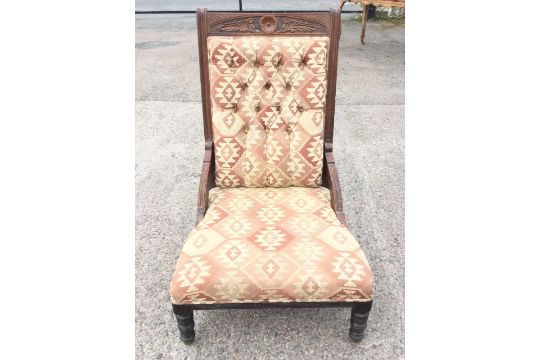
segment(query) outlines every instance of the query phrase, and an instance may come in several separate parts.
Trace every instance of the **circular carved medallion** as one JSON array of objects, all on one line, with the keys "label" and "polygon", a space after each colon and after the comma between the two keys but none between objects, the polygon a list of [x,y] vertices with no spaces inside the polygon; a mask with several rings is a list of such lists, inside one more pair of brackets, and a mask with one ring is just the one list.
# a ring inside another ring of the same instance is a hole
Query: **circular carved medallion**
[{"label": "circular carved medallion", "polygon": [[276,29],[276,21],[275,17],[271,16],[264,16],[261,20],[261,28],[263,32],[267,33],[271,33],[275,31]]}]

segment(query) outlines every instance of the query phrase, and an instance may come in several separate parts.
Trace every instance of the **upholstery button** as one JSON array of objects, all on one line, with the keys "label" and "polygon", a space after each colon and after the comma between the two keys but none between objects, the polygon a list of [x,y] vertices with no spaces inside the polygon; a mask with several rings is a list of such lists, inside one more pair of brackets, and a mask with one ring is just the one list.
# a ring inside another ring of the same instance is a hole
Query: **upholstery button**
[{"label": "upholstery button", "polygon": [[252,61],[252,65],[255,67],[259,67],[259,63],[257,58],[256,58]]},{"label": "upholstery button", "polygon": [[289,135],[290,133],[291,135],[292,129],[290,125],[287,125],[286,130],[286,131]]},{"label": "upholstery button", "polygon": [[287,82],[285,88],[286,86],[286,90],[291,90],[291,84]]},{"label": "upholstery button", "polygon": [[299,105],[297,107],[297,111],[301,113],[305,110],[304,109],[303,106]]},{"label": "upholstery button", "polygon": [[232,108],[234,113],[237,113],[238,111],[238,105],[236,104],[234,104]]},{"label": "upholstery button", "polygon": [[264,123],[263,127],[266,133],[267,132],[268,134],[269,130],[269,127],[265,124]]},{"label": "upholstery button", "polygon": [[282,65],[282,61],[281,57],[279,58],[278,59],[276,63],[275,62],[275,67],[280,67]]},{"label": "upholstery button", "polygon": [[249,125],[247,123],[243,128],[243,132],[247,134],[249,129]]},{"label": "upholstery button", "polygon": [[270,89],[271,85],[270,81],[267,81],[264,86],[266,90]]},{"label": "upholstery button", "polygon": [[278,105],[274,108],[277,110],[275,111],[279,113],[281,111],[281,107],[282,106]]},{"label": "upholstery button", "polygon": [[241,89],[245,90],[248,86],[247,82],[240,82],[240,85]]},{"label": "upholstery button", "polygon": [[255,111],[258,112],[260,112],[261,108],[260,109],[260,105],[256,105],[255,107]]}]

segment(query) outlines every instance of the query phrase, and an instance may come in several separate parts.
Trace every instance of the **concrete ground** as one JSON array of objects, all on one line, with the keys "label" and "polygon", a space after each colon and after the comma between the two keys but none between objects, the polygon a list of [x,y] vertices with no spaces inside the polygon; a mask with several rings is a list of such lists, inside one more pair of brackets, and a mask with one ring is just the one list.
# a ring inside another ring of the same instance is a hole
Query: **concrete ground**
[{"label": "concrete ground", "polygon": [[[205,7],[209,10],[239,10],[239,0],[199,0],[195,2],[188,0],[135,0],[135,7],[137,11],[175,10],[192,11],[198,7],[202,8]],[[243,10],[247,11],[252,10],[272,10],[276,9],[283,10],[327,10],[339,3],[337,0],[296,0],[292,1],[282,0],[241,0],[242,4]],[[351,9],[359,9],[358,6],[351,5]]]},{"label": "concrete ground", "polygon": [[180,341],[168,297],[168,286],[182,243],[194,225],[198,182],[203,152],[203,138],[195,15],[184,15],[137,15],[136,20],[136,319],[136,354],[138,359],[397,359],[404,358],[404,26],[387,22],[368,22],[366,45],[359,44],[359,16],[343,15],[342,32],[339,54],[335,134],[335,154],[341,180],[345,211],[349,225],[365,252],[375,276],[376,294],[365,339],[357,345],[348,340],[349,309],[290,309],[195,311],[196,339],[192,346],[184,346]]}]

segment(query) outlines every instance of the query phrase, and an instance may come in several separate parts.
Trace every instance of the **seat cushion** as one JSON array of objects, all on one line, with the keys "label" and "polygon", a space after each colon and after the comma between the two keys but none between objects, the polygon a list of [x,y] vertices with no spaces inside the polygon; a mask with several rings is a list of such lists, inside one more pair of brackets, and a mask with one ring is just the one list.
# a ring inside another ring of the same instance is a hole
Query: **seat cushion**
[{"label": "seat cushion", "polygon": [[361,248],[349,230],[339,222],[330,204],[329,190],[323,187],[311,188],[290,187],[286,188],[215,188],[210,191],[210,206],[204,218],[186,239],[171,282],[170,291],[172,302],[178,304],[297,302],[367,301],[373,297],[372,273]]},{"label": "seat cushion", "polygon": [[284,36],[209,36],[208,41],[208,55],[213,135],[216,158],[216,185],[220,187],[285,187],[292,186],[315,187],[321,185],[323,153],[324,110],[326,105],[328,37]]}]

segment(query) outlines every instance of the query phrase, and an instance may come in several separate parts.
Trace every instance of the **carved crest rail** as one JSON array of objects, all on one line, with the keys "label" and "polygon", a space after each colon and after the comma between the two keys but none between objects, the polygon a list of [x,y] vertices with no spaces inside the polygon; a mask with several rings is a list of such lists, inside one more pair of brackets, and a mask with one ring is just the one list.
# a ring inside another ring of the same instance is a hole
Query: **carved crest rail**
[{"label": "carved crest rail", "polygon": [[244,14],[216,13],[208,13],[208,35],[229,35],[233,34],[252,35],[278,35],[282,34],[295,35],[329,35],[331,27],[327,17],[320,13],[287,14],[273,13],[248,13]]}]

